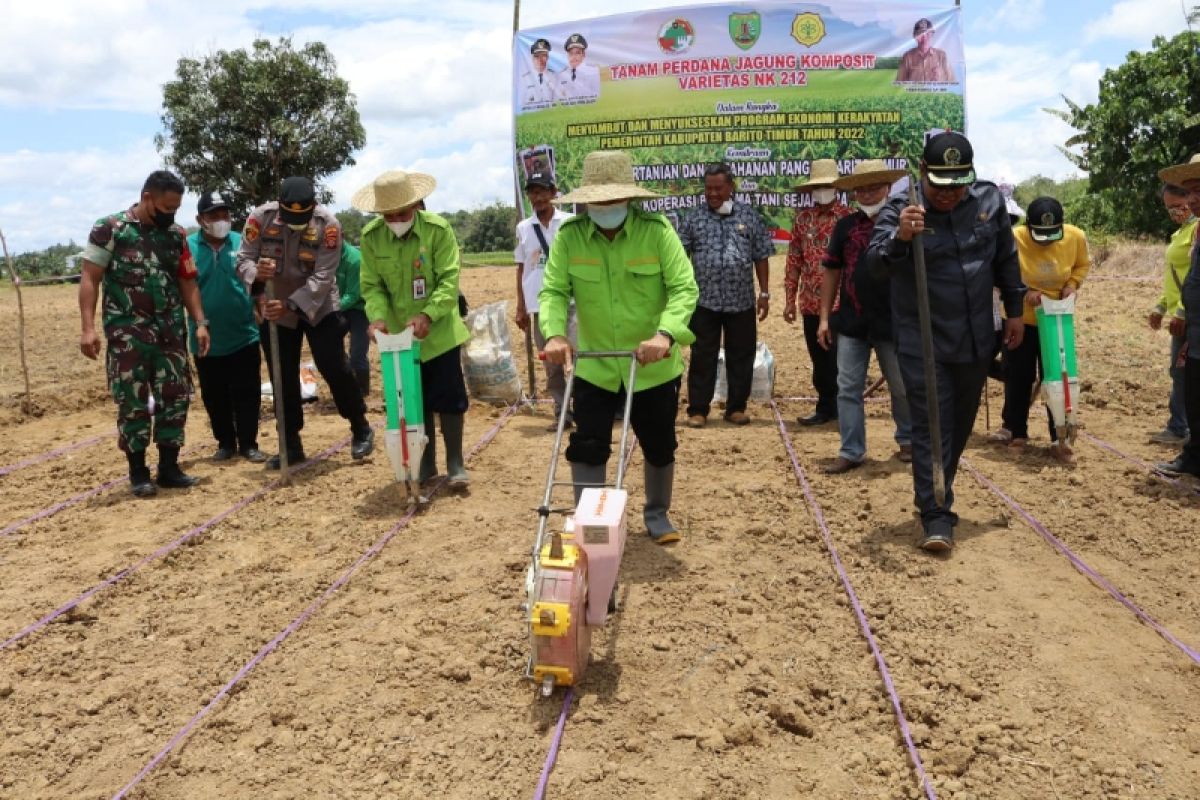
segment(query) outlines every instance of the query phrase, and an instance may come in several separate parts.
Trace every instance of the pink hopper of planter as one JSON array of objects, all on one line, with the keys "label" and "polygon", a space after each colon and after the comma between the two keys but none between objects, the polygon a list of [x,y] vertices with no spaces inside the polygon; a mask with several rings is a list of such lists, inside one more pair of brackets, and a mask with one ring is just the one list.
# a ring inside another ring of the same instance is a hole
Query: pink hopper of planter
[{"label": "pink hopper of planter", "polygon": [[628,496],[626,491],[607,488],[584,488],[574,519],[576,541],[587,555],[587,577],[588,581],[587,622],[588,626],[599,626],[606,623],[609,601],[615,587],[626,538],[625,511]]}]

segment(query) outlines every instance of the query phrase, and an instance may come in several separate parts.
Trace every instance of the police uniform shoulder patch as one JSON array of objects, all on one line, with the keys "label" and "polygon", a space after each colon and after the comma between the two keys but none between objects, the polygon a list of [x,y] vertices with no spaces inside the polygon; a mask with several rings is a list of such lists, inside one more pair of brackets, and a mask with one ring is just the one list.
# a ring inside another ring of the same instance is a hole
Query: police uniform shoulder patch
[{"label": "police uniform shoulder patch", "polygon": [[253,243],[259,238],[260,230],[260,223],[258,219],[252,216],[245,224],[243,232],[243,236],[247,242]]},{"label": "police uniform shoulder patch", "polygon": [[324,246],[330,249],[337,249],[340,245],[340,229],[335,225],[330,224],[326,226],[324,233]]}]

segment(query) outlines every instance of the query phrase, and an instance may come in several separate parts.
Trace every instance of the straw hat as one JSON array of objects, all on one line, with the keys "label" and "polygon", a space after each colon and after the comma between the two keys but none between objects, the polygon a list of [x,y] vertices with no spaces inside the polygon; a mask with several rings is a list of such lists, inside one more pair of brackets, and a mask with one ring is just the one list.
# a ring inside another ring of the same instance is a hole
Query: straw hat
[{"label": "straw hat", "polygon": [[619,200],[656,198],[662,196],[640,187],[635,182],[632,158],[625,151],[610,151],[600,150],[588,154],[584,159],[582,182],[580,187],[555,200],[556,203],[593,203]]},{"label": "straw hat", "polygon": [[802,192],[820,188],[832,187],[839,176],[837,164],[833,159],[819,159],[811,162],[810,174],[806,182],[794,187],[794,191]]},{"label": "straw hat", "polygon": [[370,184],[357,191],[352,197],[351,205],[360,211],[378,213],[393,211],[411,206],[431,194],[437,185],[435,179],[430,175],[399,170],[393,170],[381,174]]},{"label": "straw hat", "polygon": [[1192,156],[1187,163],[1172,166],[1159,171],[1158,175],[1166,184],[1179,185],[1186,181],[1200,179],[1200,153]]},{"label": "straw hat", "polygon": [[833,185],[838,189],[851,190],[865,186],[883,183],[891,184],[908,174],[902,169],[890,169],[883,160],[877,159],[859,161],[850,175],[844,176],[836,180]]}]

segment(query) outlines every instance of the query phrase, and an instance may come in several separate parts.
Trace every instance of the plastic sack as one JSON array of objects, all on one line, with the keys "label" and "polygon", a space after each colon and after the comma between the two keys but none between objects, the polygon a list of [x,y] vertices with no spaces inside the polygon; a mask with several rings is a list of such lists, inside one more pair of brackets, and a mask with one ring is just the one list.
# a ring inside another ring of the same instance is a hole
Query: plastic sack
[{"label": "plastic sack", "polygon": [[[765,342],[757,342],[753,371],[750,399],[759,402],[768,402],[772,399],[774,390],[775,370],[774,356]],[[727,399],[727,380],[724,348],[720,348],[718,356],[717,373],[713,401],[724,403]]]},{"label": "plastic sack", "polygon": [[476,399],[488,402],[511,404],[522,399],[522,387],[506,317],[507,301],[501,301],[470,310],[465,321],[471,337],[462,349],[462,366],[469,394]]},{"label": "plastic sack", "polygon": [[[318,384],[315,364],[310,362],[302,365],[299,372],[300,377],[301,403],[315,402],[318,398]],[[271,382],[263,382],[260,386],[261,399],[273,402],[273,390]]]}]

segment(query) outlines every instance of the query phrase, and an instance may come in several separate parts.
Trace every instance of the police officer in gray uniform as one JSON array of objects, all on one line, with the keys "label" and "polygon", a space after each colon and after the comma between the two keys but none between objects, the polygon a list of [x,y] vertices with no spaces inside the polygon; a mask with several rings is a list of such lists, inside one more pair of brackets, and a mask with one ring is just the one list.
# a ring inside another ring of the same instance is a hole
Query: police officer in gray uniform
[{"label": "police officer in gray uniform", "polygon": [[[280,199],[257,207],[246,222],[237,259],[237,273],[255,296],[263,294],[266,279],[274,279],[275,300],[263,304],[264,318],[277,324],[283,387],[273,387],[277,414],[282,400],[288,461],[295,464],[305,459],[300,433],[303,426],[299,377],[300,355],[303,340],[307,338],[317,369],[331,390],[339,414],[350,422],[352,437],[351,456],[359,460],[373,451],[374,433],[366,417],[366,407],[341,346],[346,325],[339,308],[340,302],[335,280],[342,249],[341,226],[332,211],[316,203],[313,183],[305,177],[289,177],[282,182]],[[271,359],[268,323],[264,321],[260,337],[268,363]],[[268,461],[268,469],[279,469],[280,462],[278,454]]]},{"label": "police officer in gray uniform", "polygon": [[[994,184],[976,180],[971,143],[961,134],[948,131],[931,137],[924,148],[917,205],[909,205],[906,198],[895,197],[879,212],[865,260],[873,275],[890,278],[894,333],[902,376],[911,409],[915,501],[923,522],[922,549],[945,552],[953,546],[953,531],[958,518],[952,511],[952,486],[959,460],[971,432],[994,349],[992,288],[998,287],[1006,313],[1004,343],[1010,350],[1019,346],[1023,333],[1022,308],[1025,288],[1021,280],[1018,256],[1004,197]],[[928,279],[937,397],[928,398],[923,364],[913,257],[913,237],[921,233]],[[928,402],[939,403],[946,504],[938,505],[934,493],[931,437],[928,420]]]},{"label": "police officer in gray uniform", "polygon": [[554,102],[556,91],[556,76],[547,68],[551,46],[548,40],[539,37],[531,46],[532,68],[521,75],[521,108],[531,108],[548,107]]}]

